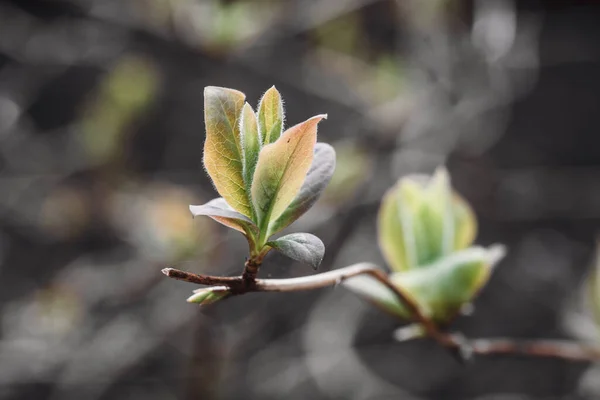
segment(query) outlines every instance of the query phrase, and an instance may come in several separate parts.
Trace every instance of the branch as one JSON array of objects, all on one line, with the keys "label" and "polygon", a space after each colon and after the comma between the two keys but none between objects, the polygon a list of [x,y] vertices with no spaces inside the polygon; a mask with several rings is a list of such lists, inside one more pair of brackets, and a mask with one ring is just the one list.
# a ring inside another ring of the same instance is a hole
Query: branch
[{"label": "branch", "polygon": [[426,335],[434,339],[444,347],[458,349],[462,355],[466,358],[473,354],[482,355],[507,354],[543,357],[552,357],[575,361],[600,361],[600,348],[564,340],[519,340],[507,338],[471,339],[456,335],[442,333],[433,322],[427,319],[420,311],[412,299],[391,283],[385,273],[372,264],[362,263],[348,267],[305,277],[282,279],[257,279],[249,284],[243,277],[224,277],[201,275],[170,268],[166,268],[161,271],[168,277],[197,284],[211,286],[226,286],[235,294],[241,294],[251,292],[293,292],[311,290],[334,286],[352,277],[365,274],[373,277],[390,289],[397,297],[412,313],[414,321],[422,325],[426,331]]},{"label": "branch", "polygon": [[235,285],[243,280],[239,277],[223,277],[217,276],[201,275],[183,271],[177,269],[171,268],[164,268],[161,272],[167,276],[174,279],[207,286],[228,286]]},{"label": "branch", "polygon": [[564,340],[521,340],[506,338],[469,339],[454,335],[446,335],[447,341],[446,346],[456,348],[468,354],[465,355],[474,354],[483,355],[506,354],[521,355],[543,357],[551,357],[575,361],[596,361],[600,360],[600,348],[572,341]]},{"label": "branch", "polygon": [[162,270],[165,275],[172,278],[198,284],[211,286],[222,285],[229,287],[233,293],[240,294],[251,292],[290,292],[312,290],[336,285],[352,277],[360,275],[369,275],[380,282],[395,294],[399,301],[407,307],[411,313],[414,321],[422,325],[428,335],[445,345],[448,339],[437,328],[433,322],[423,315],[412,298],[390,282],[386,274],[374,265],[369,263],[360,263],[352,266],[305,277],[282,279],[256,279],[251,283],[241,277],[219,277],[195,274],[171,268],[166,268]]}]

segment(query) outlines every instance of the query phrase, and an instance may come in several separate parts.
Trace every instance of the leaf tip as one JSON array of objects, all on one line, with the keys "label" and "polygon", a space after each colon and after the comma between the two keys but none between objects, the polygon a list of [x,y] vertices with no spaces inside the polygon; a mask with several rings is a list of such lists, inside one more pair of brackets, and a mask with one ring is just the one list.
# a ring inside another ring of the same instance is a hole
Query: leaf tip
[{"label": "leaf tip", "polygon": [[214,303],[230,295],[230,292],[228,288],[224,286],[215,286],[213,287],[203,288],[193,291],[194,294],[186,299],[186,302],[190,303],[194,303],[202,305],[206,305]]}]

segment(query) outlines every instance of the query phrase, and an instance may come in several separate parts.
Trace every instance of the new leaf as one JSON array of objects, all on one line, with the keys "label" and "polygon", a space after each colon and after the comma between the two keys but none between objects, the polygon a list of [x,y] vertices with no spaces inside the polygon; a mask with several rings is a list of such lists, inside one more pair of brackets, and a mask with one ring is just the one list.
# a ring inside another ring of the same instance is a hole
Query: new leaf
[{"label": "new leaf", "polygon": [[273,86],[264,94],[259,103],[258,112],[258,117],[260,129],[260,135],[264,145],[265,145],[275,142],[281,135],[283,128],[284,111],[281,96],[277,89]]},{"label": "new leaf", "polygon": [[235,210],[248,217],[252,217],[252,210],[250,201],[246,192],[243,175],[243,153],[240,135],[239,120],[244,103],[245,95],[237,90],[217,87],[206,87],[204,93],[204,106],[206,133],[206,138],[204,146],[204,165],[218,192]]},{"label": "new leaf", "polygon": [[273,235],[288,226],[309,210],[316,202],[330,181],[334,171],[336,163],[335,150],[330,145],[323,143],[316,143],[314,153],[313,161],[304,182],[297,195],[287,209],[274,221],[270,225],[270,231]]},{"label": "new leaf", "polygon": [[269,222],[277,219],[287,208],[294,199],[303,183],[312,162],[317,133],[317,123],[327,116],[321,114],[288,129],[276,142],[263,147],[259,155],[251,187],[251,195],[262,237],[270,237]]},{"label": "new leaf", "polygon": [[243,174],[246,191],[249,194],[253,176],[261,147],[261,139],[258,130],[258,125],[256,115],[251,106],[247,103],[244,104],[240,121],[240,130],[242,139],[243,157]]},{"label": "new leaf", "polygon": [[468,204],[457,194],[452,191],[446,169],[439,169],[433,178],[419,175],[410,176],[400,179],[396,185],[387,192],[383,198],[378,218],[378,239],[382,252],[391,268],[396,271],[405,271],[427,265],[439,258],[468,247],[474,239],[476,230],[476,220]]}]

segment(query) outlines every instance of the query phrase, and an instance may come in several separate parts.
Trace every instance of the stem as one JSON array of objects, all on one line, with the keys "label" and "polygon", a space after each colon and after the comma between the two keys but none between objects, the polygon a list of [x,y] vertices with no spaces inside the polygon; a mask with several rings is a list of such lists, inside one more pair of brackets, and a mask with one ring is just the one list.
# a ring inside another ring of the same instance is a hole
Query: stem
[{"label": "stem", "polygon": [[241,277],[225,277],[204,275],[200,275],[171,268],[162,268],[162,273],[171,278],[192,283],[209,286],[222,286],[220,285],[228,286],[235,285],[241,282]]},{"label": "stem", "polygon": [[244,270],[241,279],[249,286],[255,286],[256,278],[257,274],[262,262],[258,257],[256,258],[252,257],[245,261]]},{"label": "stem", "polygon": [[[437,328],[434,323],[422,314],[413,299],[390,282],[386,274],[374,265],[369,263],[356,264],[352,266],[305,277],[282,279],[255,279],[260,264],[254,264],[250,258],[246,263],[243,276],[239,278],[233,278],[229,277],[223,278],[211,276],[199,275],[170,268],[166,268],[161,271],[169,277],[193,283],[205,285],[224,285],[229,287],[238,294],[249,292],[290,292],[310,290],[334,286],[351,277],[366,274],[379,281],[395,294],[399,301],[407,307],[413,316],[414,321],[422,324],[429,336],[443,343],[446,339]],[[246,282],[245,288],[241,289],[241,282]]]},{"label": "stem", "polygon": [[310,276],[286,279],[256,279],[249,285],[243,276],[237,277],[224,277],[201,275],[170,268],[166,268],[161,271],[168,277],[201,285],[229,287],[233,294],[241,294],[251,292],[293,292],[311,290],[334,286],[352,277],[365,274],[372,276],[395,293],[399,300],[403,302],[412,312],[414,320],[424,327],[428,336],[434,339],[442,346],[461,350],[465,353],[482,355],[509,354],[543,357],[552,357],[575,361],[600,361],[600,348],[563,340],[519,340],[507,338],[484,338],[470,339],[457,335],[447,334],[439,331],[437,327],[421,313],[412,299],[390,283],[387,275],[372,264],[362,263],[344,268]]},{"label": "stem", "polygon": [[551,357],[575,361],[596,361],[600,360],[600,348],[566,340],[521,340],[506,338],[459,339],[455,336],[450,335],[446,335],[447,340],[446,347],[462,348],[474,354],[484,355],[505,354],[512,354],[542,357]]}]

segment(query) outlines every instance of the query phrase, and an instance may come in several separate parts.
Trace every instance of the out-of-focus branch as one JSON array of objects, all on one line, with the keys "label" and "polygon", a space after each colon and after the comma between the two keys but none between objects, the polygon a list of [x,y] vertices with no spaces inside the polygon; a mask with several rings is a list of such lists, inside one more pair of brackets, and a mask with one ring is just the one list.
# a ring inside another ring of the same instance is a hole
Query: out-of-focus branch
[{"label": "out-of-focus branch", "polygon": [[596,361],[600,360],[600,348],[572,341],[564,340],[547,340],[543,339],[535,340],[521,340],[509,338],[481,338],[473,339],[465,338],[455,335],[446,335],[446,346],[461,349],[466,356],[470,354],[485,355],[518,355],[544,357],[551,357],[575,361]]}]

